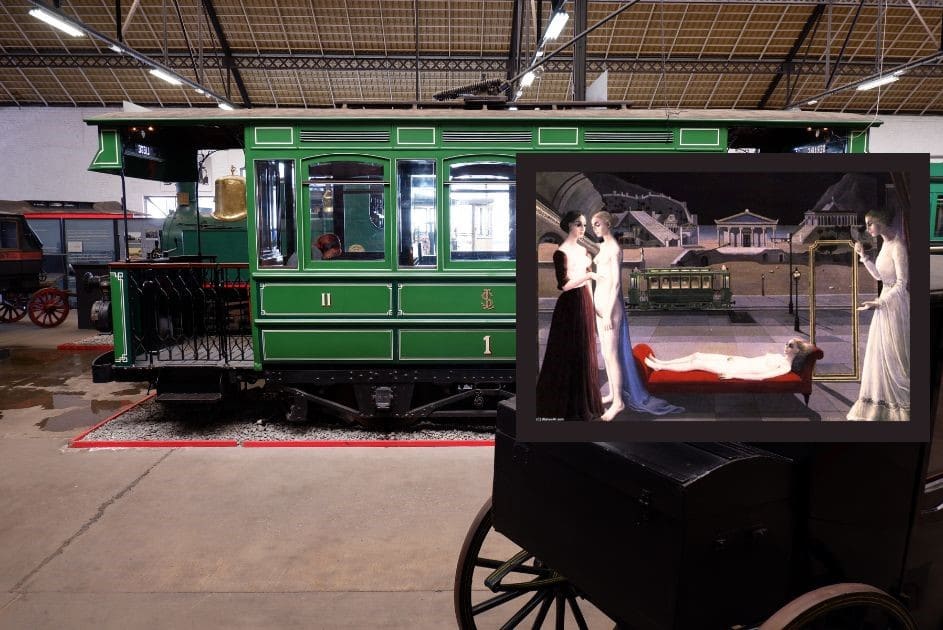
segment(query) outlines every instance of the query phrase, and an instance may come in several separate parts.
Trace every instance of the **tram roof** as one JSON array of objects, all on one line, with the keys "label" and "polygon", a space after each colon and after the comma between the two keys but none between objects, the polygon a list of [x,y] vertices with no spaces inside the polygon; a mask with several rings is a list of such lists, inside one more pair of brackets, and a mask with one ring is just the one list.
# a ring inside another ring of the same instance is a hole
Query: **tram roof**
[{"label": "tram roof", "polygon": [[627,120],[652,122],[683,121],[761,125],[843,124],[853,126],[878,126],[882,122],[874,116],[848,113],[791,110],[669,109],[597,108],[586,107],[578,108],[562,104],[549,106],[545,109],[483,109],[443,108],[431,104],[428,108],[416,106],[407,109],[395,108],[259,108],[226,111],[218,108],[175,108],[114,112],[86,118],[86,123],[92,125],[165,123],[182,125],[202,122],[223,125],[242,126],[271,121],[378,120],[408,120],[418,118],[428,120]]},{"label": "tram roof", "polygon": [[653,275],[656,274],[676,275],[687,274],[729,274],[729,269],[716,269],[709,267],[661,267],[657,268],[649,268],[631,272],[633,273]]}]

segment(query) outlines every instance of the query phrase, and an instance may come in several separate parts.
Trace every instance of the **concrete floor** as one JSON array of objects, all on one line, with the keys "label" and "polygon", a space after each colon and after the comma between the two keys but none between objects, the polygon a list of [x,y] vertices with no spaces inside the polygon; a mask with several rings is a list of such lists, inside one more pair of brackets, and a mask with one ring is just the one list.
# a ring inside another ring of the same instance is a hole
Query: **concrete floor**
[{"label": "concrete floor", "polygon": [[[10,357],[0,359],[0,629],[317,628],[455,628],[451,588],[457,556],[469,524],[491,491],[493,448],[181,448],[102,450],[68,449],[70,439],[144,393],[140,387],[127,384],[93,385],[89,367],[96,352],[62,353],[55,346],[90,336],[71,319],[58,329],[41,330],[29,323],[0,324],[0,348],[10,348]],[[792,330],[779,313],[774,321],[728,338],[747,351],[759,337],[778,339]],[[664,321],[636,322],[637,342],[655,339]],[[612,628],[602,616],[590,613],[590,628]],[[826,400],[828,392],[818,391],[812,399]]]},{"label": "concrete floor", "polygon": [[0,347],[11,348],[10,357],[0,360],[0,629],[217,628],[383,628],[439,629],[454,627],[452,585],[457,555],[470,523],[491,490],[493,448],[484,447],[447,448],[187,449],[80,450],[66,448],[70,439],[141,393],[135,386],[92,384],[88,368],[95,352],[67,353],[55,351],[57,344],[89,337],[71,318],[60,329],[41,330],[28,323],[0,324]]}]

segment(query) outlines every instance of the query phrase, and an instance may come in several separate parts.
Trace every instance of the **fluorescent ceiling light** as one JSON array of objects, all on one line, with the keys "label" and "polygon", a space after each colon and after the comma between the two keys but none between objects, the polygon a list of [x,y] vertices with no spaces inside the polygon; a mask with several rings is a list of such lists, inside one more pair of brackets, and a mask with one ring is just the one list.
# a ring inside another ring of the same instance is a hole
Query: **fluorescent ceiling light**
[{"label": "fluorescent ceiling light", "polygon": [[877,87],[893,83],[899,80],[898,72],[893,74],[887,75],[867,81],[856,86],[856,90],[861,91],[871,90]]},{"label": "fluorescent ceiling light", "polygon": [[818,100],[814,99],[807,102],[808,105],[813,105],[818,103]]},{"label": "fluorescent ceiling light", "polygon": [[520,85],[523,87],[528,87],[532,85],[536,78],[536,74],[532,71],[528,71],[521,79]]},{"label": "fluorescent ceiling light", "polygon": [[548,27],[544,37],[545,41],[556,39],[562,32],[570,16],[564,11],[555,13]]},{"label": "fluorescent ceiling light", "polygon": [[182,83],[179,79],[159,69],[155,68],[149,71],[152,75],[164,81],[173,85],[181,85]]},{"label": "fluorescent ceiling light", "polygon": [[60,17],[49,11],[38,8],[34,8],[29,11],[30,15],[56,28],[73,37],[79,37],[84,35],[85,33]]},{"label": "fluorescent ceiling light", "polygon": [[124,51],[120,46],[116,45],[110,45],[109,48],[113,51],[119,54],[123,54]]},{"label": "fluorescent ceiling light", "polygon": [[195,92],[202,95],[205,94],[205,91],[199,88],[195,88]]},{"label": "fluorescent ceiling light", "polygon": [[234,109],[233,106],[227,103],[223,102],[219,102],[218,105],[219,108],[225,110],[229,111]]}]

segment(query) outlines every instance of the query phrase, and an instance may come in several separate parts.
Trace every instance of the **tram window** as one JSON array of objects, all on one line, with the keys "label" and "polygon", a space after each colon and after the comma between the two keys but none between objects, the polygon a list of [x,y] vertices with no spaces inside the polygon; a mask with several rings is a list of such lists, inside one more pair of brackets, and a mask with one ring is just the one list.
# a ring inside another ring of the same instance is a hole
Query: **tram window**
[{"label": "tram window", "polygon": [[0,249],[14,249],[18,248],[17,229],[17,222],[14,220],[4,220],[0,222]]},{"label": "tram window", "polygon": [[690,279],[691,284],[690,285],[692,289],[700,289],[701,287],[700,282],[700,278],[696,276],[695,276]]},{"label": "tram window", "polygon": [[311,255],[313,260],[385,260],[384,224],[385,220],[385,184],[382,164],[362,162],[326,162],[309,165],[309,208],[311,223]]},{"label": "tram window", "polygon": [[397,202],[399,222],[399,267],[435,267],[437,260],[437,226],[435,160],[399,160],[397,164]]},{"label": "tram window", "polygon": [[256,180],[256,206],[258,229],[258,267],[263,268],[279,267],[288,268],[297,268],[296,242],[297,241],[294,184],[294,162],[290,160],[255,161]]},{"label": "tram window", "polygon": [[662,278],[661,279],[661,288],[664,289],[669,289],[670,287],[670,282],[669,278],[665,277],[664,277]]},{"label": "tram window", "polygon": [[495,162],[456,163],[450,167],[449,180],[449,208],[451,260],[515,260],[515,253],[516,193],[515,168],[513,164]]},{"label": "tram window", "polygon": [[704,275],[706,276],[702,276],[702,287],[706,289],[708,289],[712,288],[712,281],[711,276]]},{"label": "tram window", "polygon": [[937,194],[935,201],[935,213],[936,221],[933,238],[943,238],[943,194]]},{"label": "tram window", "polygon": [[680,283],[680,285],[682,289],[686,289],[690,288],[690,282],[688,277],[682,277]]},{"label": "tram window", "polygon": [[671,287],[672,289],[676,289],[681,288],[681,284],[680,279],[674,277],[671,281]]}]

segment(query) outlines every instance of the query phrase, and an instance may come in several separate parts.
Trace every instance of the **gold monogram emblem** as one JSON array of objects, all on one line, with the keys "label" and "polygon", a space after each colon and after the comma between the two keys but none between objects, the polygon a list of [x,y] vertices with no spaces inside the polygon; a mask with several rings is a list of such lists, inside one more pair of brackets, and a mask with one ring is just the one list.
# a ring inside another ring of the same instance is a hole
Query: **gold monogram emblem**
[{"label": "gold monogram emblem", "polygon": [[481,306],[483,310],[493,310],[495,306],[494,303],[492,290],[489,287],[483,290],[481,297]]}]

